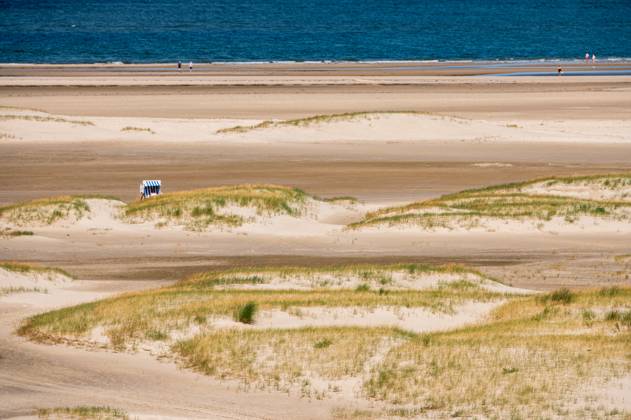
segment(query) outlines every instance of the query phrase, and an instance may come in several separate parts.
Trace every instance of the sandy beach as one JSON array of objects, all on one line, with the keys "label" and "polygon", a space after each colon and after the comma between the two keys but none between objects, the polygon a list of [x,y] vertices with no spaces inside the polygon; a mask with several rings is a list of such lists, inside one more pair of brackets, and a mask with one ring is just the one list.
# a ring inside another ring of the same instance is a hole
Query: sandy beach
[{"label": "sandy beach", "polygon": [[[251,377],[249,371],[223,377],[207,375],[183,349],[177,359],[155,357],[155,342],[138,341],[141,351],[113,347],[113,333],[100,341],[89,338],[117,322],[105,318],[73,343],[55,344],[15,334],[26,318],[48,311],[108,297],[116,298],[121,293],[182,286],[178,281],[195,274],[251,269],[258,281],[242,289],[242,293],[270,293],[297,288],[304,293],[324,293],[303,277],[275,277],[272,267],[295,266],[317,271],[360,264],[462,264],[502,285],[505,296],[483,295],[500,289],[484,288],[468,302],[455,299],[454,310],[366,303],[324,305],[267,303],[257,324],[246,331],[321,328],[401,328],[414,334],[437,333],[487,322],[510,300],[566,288],[581,294],[612,286],[627,288],[631,285],[631,236],[629,175],[631,171],[631,76],[502,76],[509,73],[555,71],[557,63],[510,63],[500,66],[409,62],[395,63],[199,64],[191,73],[160,65],[0,65],[0,263],[12,261],[64,269],[75,277],[74,281],[0,271],[0,288],[21,293],[0,294],[0,418],[29,418],[35,408],[84,404],[117,406],[140,418],[352,418],[345,410],[387,410],[397,405],[378,394],[370,374],[408,337],[381,335],[364,364],[342,379],[327,370],[307,375],[311,388],[295,384],[277,372]],[[615,372],[621,382],[599,395],[594,389],[602,378],[575,389],[564,383],[557,386],[577,396],[593,395],[610,412],[629,413],[629,371],[622,367]],[[383,288],[394,296],[428,292],[446,285],[432,277],[414,279],[420,286],[390,267],[393,282],[375,280],[370,292]],[[463,205],[490,196],[475,189],[496,186],[494,200],[516,199],[495,212],[524,204],[542,209],[513,218]],[[193,191],[154,208],[138,205],[138,184],[144,179],[161,179],[165,194]],[[565,64],[566,71],[628,70],[629,63]],[[208,318],[208,335],[241,325],[219,311]],[[480,217],[428,225],[419,219],[440,211],[447,217],[467,211]],[[184,329],[167,330],[168,343],[196,339]],[[75,195],[55,208],[36,200]],[[580,314],[579,304],[597,299],[579,296],[567,313]],[[211,189],[235,185],[239,199]],[[67,336],[54,336],[63,326],[53,326],[45,332],[63,343]],[[356,279],[340,288],[354,291],[365,283]],[[616,310],[629,310],[629,303],[616,296]],[[530,296],[524,314],[543,301]],[[258,355],[277,363],[272,349]],[[239,379],[247,376],[253,386],[245,391]],[[272,271],[269,283],[259,283],[268,268]],[[274,375],[282,376],[275,388],[267,387]],[[306,361],[317,371],[321,359]],[[423,200],[444,200],[433,207]]]}]

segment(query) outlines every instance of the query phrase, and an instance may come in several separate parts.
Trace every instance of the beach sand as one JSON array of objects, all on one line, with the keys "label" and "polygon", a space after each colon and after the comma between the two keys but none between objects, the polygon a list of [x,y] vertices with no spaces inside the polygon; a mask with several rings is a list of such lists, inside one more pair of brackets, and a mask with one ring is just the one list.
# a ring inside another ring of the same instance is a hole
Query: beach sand
[{"label": "beach sand", "polygon": [[[191,417],[262,418],[320,418],[329,416],[334,406],[330,401],[308,401],[272,393],[241,393],[213,380],[143,356],[34,344],[12,334],[22,318],[50,308],[127,291],[169,284],[194,272],[247,266],[300,265],[314,266],[363,262],[456,262],[468,264],[515,287],[537,290],[629,283],[631,231],[622,221],[613,229],[528,230],[431,232],[408,230],[344,230],[345,224],[360,220],[366,211],[421,200],[467,189],[542,177],[631,172],[631,77],[476,77],[481,74],[548,70],[557,64],[478,69],[437,63],[383,64],[340,64],[196,65],[195,72],[180,75],[162,65],[108,66],[0,65],[0,205],[64,194],[100,193],[115,196],[126,202],[136,199],[141,179],[161,179],[166,192],[232,184],[269,183],[298,187],[318,197],[353,196],[362,201],[353,209],[329,210],[321,219],[279,218],[232,230],[187,231],[181,228],[156,229],[152,224],[126,225],[108,213],[108,207],[94,204],[95,216],[77,224],[24,227],[35,235],[0,239],[0,259],[26,261],[65,268],[80,278],[75,285],[51,288],[51,299],[16,295],[0,301],[0,400],[0,417],[28,415],[35,405],[97,403],[126,408],[132,413]],[[218,134],[219,129],[319,115],[357,112],[369,114],[316,123],[282,125]],[[606,64],[601,69],[621,68],[626,64]],[[474,311],[462,319],[474,319]]]}]

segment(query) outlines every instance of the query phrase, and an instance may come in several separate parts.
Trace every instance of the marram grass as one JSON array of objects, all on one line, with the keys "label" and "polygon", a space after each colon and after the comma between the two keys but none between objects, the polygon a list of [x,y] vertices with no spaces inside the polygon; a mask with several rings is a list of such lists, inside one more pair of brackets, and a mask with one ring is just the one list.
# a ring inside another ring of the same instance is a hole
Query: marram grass
[{"label": "marram grass", "polygon": [[631,218],[631,195],[621,194],[619,198],[614,200],[582,198],[530,192],[526,189],[540,184],[543,188],[553,186],[583,184],[599,188],[612,190],[631,191],[631,174],[614,174],[573,177],[545,178],[525,182],[506,184],[477,189],[468,190],[402,206],[386,208],[366,214],[363,220],[349,225],[353,229],[371,226],[393,226],[410,224],[417,225],[427,229],[465,227],[470,228],[477,227],[490,220],[507,220],[546,222],[559,217],[566,223],[575,223],[580,217],[587,216],[602,219],[620,220],[628,223]]}]

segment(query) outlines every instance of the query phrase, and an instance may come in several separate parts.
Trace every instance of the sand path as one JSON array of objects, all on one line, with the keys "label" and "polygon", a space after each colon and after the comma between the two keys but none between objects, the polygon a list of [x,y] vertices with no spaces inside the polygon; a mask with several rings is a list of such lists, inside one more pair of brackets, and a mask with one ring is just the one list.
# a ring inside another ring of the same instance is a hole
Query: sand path
[{"label": "sand path", "polygon": [[333,405],[320,401],[316,404],[306,400],[278,394],[251,392],[244,393],[202,375],[179,369],[173,363],[157,361],[146,353],[130,354],[86,350],[63,346],[54,346],[31,343],[12,334],[20,320],[32,314],[56,307],[61,301],[63,306],[91,300],[118,292],[158,286],[165,282],[111,281],[79,281],[80,285],[76,285],[44,295],[47,299],[32,299],[34,294],[22,294],[14,299],[23,303],[8,303],[0,297],[0,419],[31,415],[35,408],[82,405],[104,405],[121,408],[140,418],[151,415],[179,418],[215,418],[238,419],[285,418],[326,418]]}]

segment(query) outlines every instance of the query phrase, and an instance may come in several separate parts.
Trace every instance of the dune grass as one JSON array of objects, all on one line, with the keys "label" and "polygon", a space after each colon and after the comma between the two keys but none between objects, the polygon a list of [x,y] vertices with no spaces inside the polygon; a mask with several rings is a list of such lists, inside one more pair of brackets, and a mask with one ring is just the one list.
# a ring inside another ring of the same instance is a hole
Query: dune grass
[{"label": "dune grass", "polygon": [[105,406],[78,406],[74,407],[65,407],[47,408],[37,409],[37,416],[41,419],[59,419],[88,420],[126,420],[130,417],[122,410]]},{"label": "dune grass", "polygon": [[126,126],[121,129],[122,132],[146,132],[150,134],[155,134],[155,132],[150,128],[146,128],[131,126]]},{"label": "dune grass", "polygon": [[75,120],[59,117],[32,115],[5,114],[1,114],[0,117],[0,121],[16,120],[20,120],[38,122],[68,123],[73,125],[94,126],[93,122],[86,120]]},{"label": "dune grass", "polygon": [[50,274],[55,274],[64,276],[73,279],[74,277],[68,272],[62,269],[56,267],[52,267],[40,266],[35,264],[31,264],[19,262],[9,261],[0,262],[0,268],[9,271],[19,273]]},{"label": "dune grass", "polygon": [[[377,411],[367,411],[367,417],[397,416],[406,417],[543,418],[559,416],[578,418],[609,417],[618,418],[624,413],[595,404],[593,395],[601,385],[631,373],[631,325],[627,320],[631,315],[631,288],[619,286],[613,294],[606,289],[571,292],[559,291],[542,296],[516,297],[497,309],[486,323],[446,332],[414,334],[391,328],[363,328],[341,327],[253,330],[210,330],[175,344],[173,348],[185,366],[221,379],[236,379],[246,388],[274,389],[314,398],[326,398],[350,389],[358,390],[360,396],[376,403]],[[596,315],[587,323],[582,315],[589,309]],[[559,298],[570,293],[571,299]],[[606,308],[619,308],[614,312]]]},{"label": "dune grass", "polygon": [[[599,290],[572,292],[573,299],[557,298],[568,295],[567,291],[555,292],[544,297],[527,297],[514,299],[494,311],[492,322],[455,331],[417,335],[389,352],[380,365],[373,370],[372,376],[364,385],[363,391],[366,397],[397,405],[413,406],[425,413],[441,412],[466,416],[526,418],[556,416],[585,417],[621,414],[597,407],[588,397],[603,383],[631,373],[631,325],[624,325],[618,320],[607,316],[606,308],[631,308],[631,287],[621,287],[613,294]],[[588,310],[595,314],[588,323],[583,315]],[[572,397],[576,392],[585,393],[579,397]]]},{"label": "dune grass", "polygon": [[397,275],[413,282],[429,275],[453,276],[463,280],[474,278],[481,280],[492,280],[475,269],[455,264],[389,264],[385,265],[365,264],[313,267],[263,267],[227,270],[219,272],[212,272],[198,273],[181,280],[178,284],[198,288],[237,288],[243,285],[262,285],[280,281],[285,284],[291,284],[309,289],[354,288],[355,283],[365,284],[376,289],[392,290],[401,288],[392,278]]},{"label": "dune grass", "polygon": [[[349,229],[383,225],[392,226],[409,224],[418,225],[427,229],[464,227],[469,228],[478,227],[490,220],[528,220],[538,222],[546,222],[558,217],[566,223],[573,223],[584,216],[628,221],[631,217],[631,201],[619,200],[590,199],[556,195],[545,193],[545,188],[561,184],[570,185],[579,183],[599,188],[619,189],[631,185],[631,174],[607,175],[549,178],[517,183],[506,184],[448,194],[435,199],[418,202],[403,206],[382,209],[367,214],[363,220],[349,225]],[[544,189],[541,193],[532,193],[527,190],[534,185]]]},{"label": "dune grass", "polygon": [[259,216],[284,214],[297,217],[303,213],[305,203],[308,197],[303,191],[294,188],[272,185],[238,185],[232,186],[218,187],[164,194],[128,204],[124,210],[126,220],[136,222],[159,219],[163,222],[179,223],[192,230],[201,230],[210,225],[240,226],[247,220],[243,215],[237,214],[230,207],[252,208]]},{"label": "dune grass", "polygon": [[[620,285],[581,291],[561,289],[545,294],[522,296],[490,292],[467,279],[478,272],[457,266],[407,265],[359,265],[315,268],[293,267],[230,270],[197,274],[165,288],[136,292],[36,315],[24,321],[17,333],[42,342],[75,342],[88,339],[96,326],[109,338],[109,346],[116,349],[134,348],[139,343],[154,341],[170,349],[182,365],[220,379],[237,381],[244,389],[272,389],[317,399],[349,394],[375,403],[367,416],[434,417],[456,416],[494,418],[589,417],[615,417],[621,413],[594,403],[597,387],[631,373],[631,287]],[[255,312],[275,309],[289,312],[304,307],[346,307],[361,308],[392,307],[423,308],[440,313],[452,313],[454,306],[467,302],[505,301],[482,323],[449,331],[420,334],[384,327],[307,327],[291,329],[239,327],[213,328],[211,320],[221,318],[256,325]],[[276,277],[290,281],[309,276],[317,278],[324,276],[357,277],[370,287],[333,289],[330,282],[308,290],[245,290],[224,288],[231,285],[261,285]],[[463,279],[421,291],[386,289],[397,271],[422,275],[441,273],[463,274]],[[340,413],[352,419],[356,413]],[[374,287],[385,279],[383,288]]]},{"label": "dune grass", "polygon": [[19,293],[32,293],[30,292],[39,293],[48,293],[48,290],[46,288],[34,287],[0,287],[0,297],[12,294]]},{"label": "dune grass", "polygon": [[[302,397],[321,398],[341,391],[344,380],[361,378],[368,364],[384,348],[409,336],[405,333],[391,328],[324,327],[316,328],[250,330],[216,330],[176,343],[173,349],[185,366],[220,379],[237,379],[243,388],[273,389],[285,392],[297,391]],[[320,381],[328,383],[322,386]]]},{"label": "dune grass", "polygon": [[[468,302],[488,302],[506,298],[505,294],[492,292],[476,286],[463,288],[455,281],[453,287],[446,286],[420,290],[391,290],[384,286],[377,288],[357,291],[353,288],[333,289],[322,283],[312,290],[240,290],[217,288],[231,284],[255,283],[274,277],[336,273],[342,277],[359,273],[366,282],[381,284],[384,274],[403,267],[410,272],[417,273],[418,278],[427,273],[439,272],[461,274],[463,278],[475,272],[456,266],[407,265],[403,266],[364,266],[308,268],[256,269],[201,274],[193,276],[172,286],[147,291],[127,293],[120,296],[36,315],[26,320],[20,328],[19,333],[40,341],[64,341],[84,338],[97,326],[102,326],[113,347],[122,348],[132,346],[148,338],[147,334],[153,331],[183,331],[194,325],[203,326],[213,319],[233,317],[235,313],[240,315],[248,305],[260,311],[276,309],[285,310],[304,307],[350,307],[373,308],[385,306],[425,308],[434,312],[451,314],[456,306]],[[253,322],[252,312],[242,320]]]},{"label": "dune grass", "polygon": [[89,194],[85,195],[63,196],[33,200],[0,207],[0,218],[8,222],[18,226],[23,226],[33,224],[40,224],[49,225],[61,220],[72,218],[76,220],[80,219],[90,212],[90,208],[86,200],[91,199],[102,199],[117,200],[117,198],[111,196],[96,194]]},{"label": "dune grass", "polygon": [[420,112],[412,111],[373,111],[369,112],[353,112],[334,114],[321,114],[308,117],[276,121],[272,120],[266,120],[258,124],[246,126],[237,126],[220,129],[216,131],[216,134],[245,133],[254,130],[269,128],[286,127],[305,127],[318,124],[345,121],[375,117],[386,114],[420,114]]},{"label": "dune grass", "polygon": [[0,238],[10,238],[24,236],[33,236],[35,232],[24,230],[14,230],[9,228],[5,228],[5,229],[0,230]]}]

